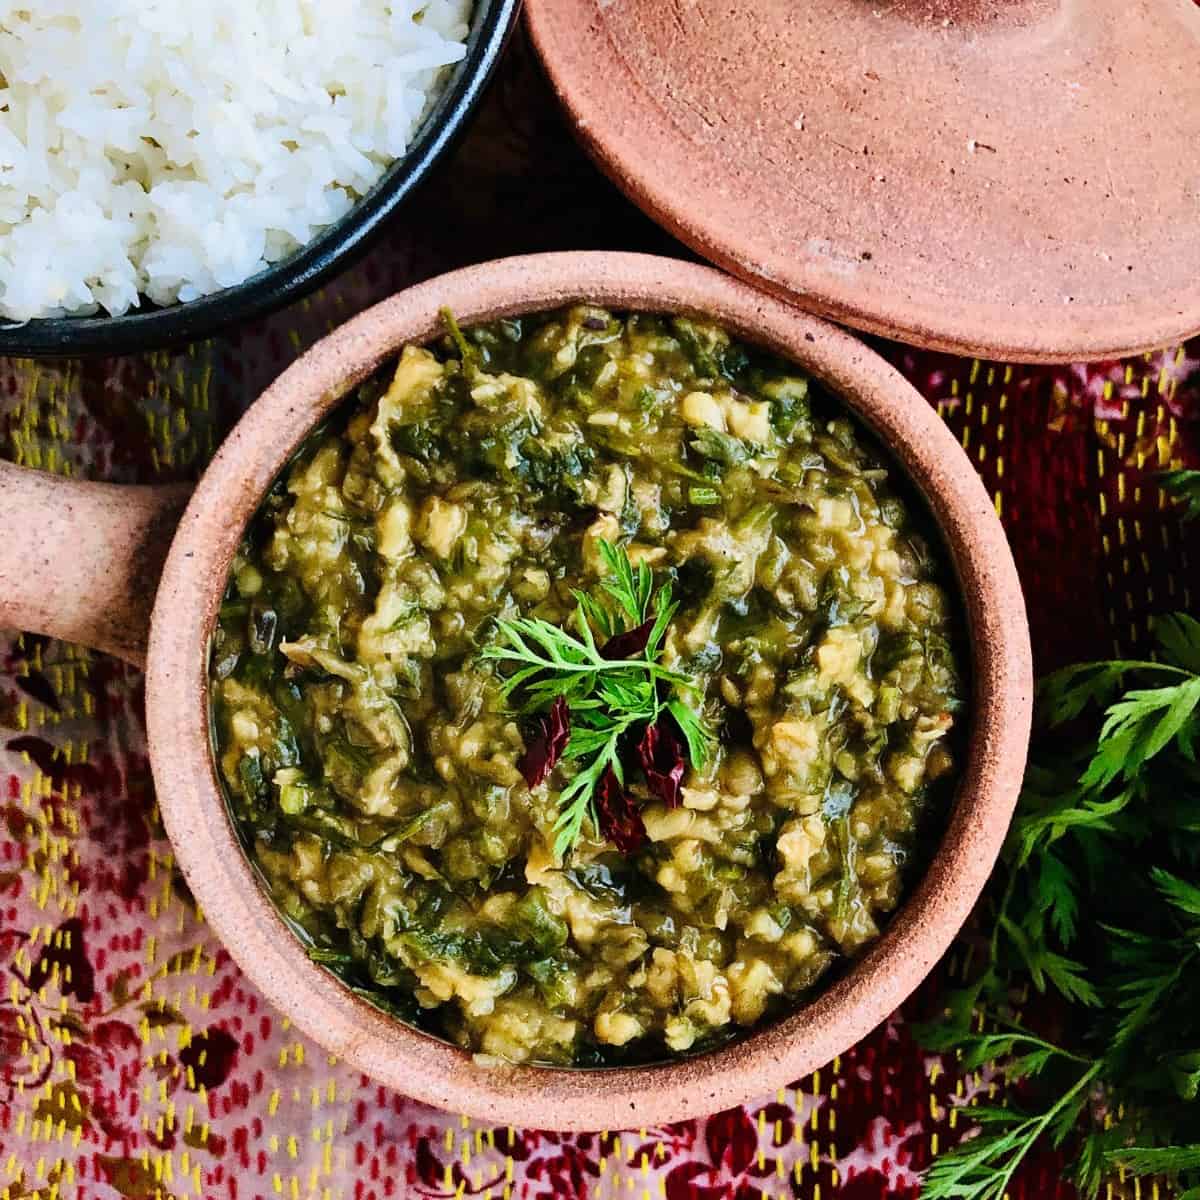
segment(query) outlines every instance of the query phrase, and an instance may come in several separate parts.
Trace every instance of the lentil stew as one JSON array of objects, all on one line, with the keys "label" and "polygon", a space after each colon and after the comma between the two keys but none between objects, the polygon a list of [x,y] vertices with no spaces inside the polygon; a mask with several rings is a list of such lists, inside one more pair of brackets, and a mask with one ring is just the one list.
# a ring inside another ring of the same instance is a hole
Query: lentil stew
[{"label": "lentil stew", "polygon": [[[236,557],[210,651],[213,731],[220,772],[240,835],[279,907],[315,958],[376,1005],[488,1059],[563,1066],[652,1060],[706,1049],[805,999],[833,969],[876,939],[932,841],[952,777],[964,689],[958,613],[941,549],[890,463],[838,402],[793,367],[697,320],[577,308],[492,324],[405,351],[310,438],[265,500]],[[661,664],[691,682],[692,701],[712,736],[712,752],[684,771],[678,804],[663,800],[626,746],[623,792],[645,836],[624,853],[601,831],[594,804],[569,848],[559,854],[560,798],[579,768],[569,752],[532,787],[520,767],[536,730],[505,695],[505,666],[489,655],[500,623],[524,617],[574,628],[578,592],[595,593],[612,569],[612,546],[678,602],[661,638]]]}]

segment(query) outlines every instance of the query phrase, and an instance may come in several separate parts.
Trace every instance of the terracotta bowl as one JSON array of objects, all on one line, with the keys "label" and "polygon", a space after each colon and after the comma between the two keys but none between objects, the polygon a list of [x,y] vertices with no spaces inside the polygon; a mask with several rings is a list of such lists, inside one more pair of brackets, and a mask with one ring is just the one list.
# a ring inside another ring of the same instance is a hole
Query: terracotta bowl
[{"label": "terracotta bowl", "polygon": [[[1031,654],[1023,599],[1008,545],[987,494],[961,447],[925,401],[894,369],[853,337],[708,268],[660,258],[612,253],[566,253],[503,260],[442,276],[380,303],[331,334],[285,371],[236,425],[187,503],[179,490],[74,483],[5,465],[0,472],[0,500],[10,517],[0,552],[0,623],[81,641],[148,665],[146,698],[151,757],[161,811],[177,857],[201,908],[238,963],[276,1007],[327,1049],[382,1082],[420,1100],[496,1123],[555,1129],[612,1129],[668,1122],[712,1112],[782,1086],[831,1060],[871,1030],[908,996],[947,948],[981,891],[1002,843],[1022,778],[1031,714]],[[714,1052],[664,1065],[604,1070],[480,1067],[466,1052],[398,1023],[357,998],[309,958],[281,920],[239,845],[215,774],[209,731],[207,671],[209,641],[232,558],[247,520],[306,433],[363,380],[407,343],[427,341],[440,333],[439,309],[447,304],[464,324],[553,308],[583,299],[622,309],[680,312],[714,318],[741,337],[790,358],[839,394],[891,451],[925,499],[949,547],[969,625],[973,690],[968,756],[951,815],[931,867],[873,949],[815,1000],[745,1039]]]}]

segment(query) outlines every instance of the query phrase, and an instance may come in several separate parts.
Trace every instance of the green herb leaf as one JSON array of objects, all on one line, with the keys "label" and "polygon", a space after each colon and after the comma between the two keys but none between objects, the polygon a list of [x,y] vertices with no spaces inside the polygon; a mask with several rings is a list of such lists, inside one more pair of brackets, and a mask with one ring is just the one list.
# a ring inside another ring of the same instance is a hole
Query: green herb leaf
[{"label": "green herb leaf", "polygon": [[1073,1085],[1044,1110],[1030,1114],[1014,1108],[981,1107],[967,1111],[985,1126],[979,1135],[937,1158],[926,1174],[921,1192],[922,1200],[1003,1200],[1018,1167],[1052,1126],[1075,1120],[1086,1102],[1088,1086],[1099,1072],[1095,1064],[1077,1078]]},{"label": "green herb leaf", "polygon": [[458,350],[464,369],[472,369],[476,367],[478,354],[477,350],[469,344],[449,307],[443,307],[440,311],[440,315],[450,337]]},{"label": "green herb leaf", "polygon": [[[1183,612],[1157,617],[1152,628],[1164,661],[1119,660],[1079,664],[1054,673],[1039,687],[1041,731],[1026,776],[1014,823],[982,909],[991,928],[985,954],[966,985],[950,993],[943,1018],[916,1031],[931,1049],[956,1052],[968,1070],[996,1063],[1010,1084],[1020,1082],[1024,1110],[1005,1108],[979,1111],[980,1133],[938,1159],[927,1174],[922,1200],[1002,1200],[1017,1168],[1033,1151],[1059,1146],[1081,1195],[1094,1200],[1117,1171],[1168,1176],[1173,1194],[1200,1198],[1200,1162],[1195,1105],[1200,1089],[1200,865],[1200,767],[1195,752],[1200,735],[1200,621]],[[1012,1005],[1031,989],[1057,992],[1062,1007],[1055,1017],[1067,1044],[1055,1047],[1012,1024]]]},{"label": "green herb leaf", "polygon": [[[562,859],[578,841],[588,817],[596,823],[595,796],[601,779],[610,767],[623,784],[620,748],[627,737],[635,740],[668,709],[682,730],[692,767],[699,768],[708,760],[712,735],[703,718],[685,699],[701,693],[693,676],[658,663],[669,625],[678,609],[669,581],[655,592],[653,572],[643,560],[635,569],[626,550],[601,539],[597,547],[608,572],[600,582],[600,596],[575,591],[576,608],[566,629],[535,617],[497,620],[494,639],[481,650],[481,657],[505,670],[500,683],[502,694],[524,714],[546,711],[560,696],[567,702],[571,733],[563,755],[564,768],[576,768],[559,794],[560,811],[554,827],[556,854]],[[652,621],[642,653],[632,658],[605,658],[596,635],[608,640]]]},{"label": "green herb leaf", "polygon": [[1183,612],[1159,615],[1152,620],[1152,631],[1169,664],[1200,675],[1200,621]]},{"label": "green herb leaf", "polygon": [[614,598],[629,620],[631,627],[636,627],[648,619],[653,588],[653,574],[648,564],[643,560],[635,570],[623,546],[618,549],[604,539],[598,541],[598,550],[610,573],[601,582],[603,588]]},{"label": "green herb leaf", "polygon": [[677,699],[669,701],[667,707],[674,718],[684,739],[687,748],[689,760],[694,769],[700,769],[707,763],[714,738],[712,733],[702,716],[685,703]]},{"label": "green herb leaf", "polygon": [[1183,520],[1200,519],[1200,470],[1192,469],[1180,469],[1166,472],[1160,476],[1162,489],[1181,503]]},{"label": "green herb leaf", "polygon": [[696,454],[722,469],[726,469],[742,465],[754,457],[751,447],[741,439],[716,429],[704,427],[697,430],[689,445]]},{"label": "green herb leaf", "polygon": [[1174,1173],[1182,1170],[1200,1168],[1200,1143],[1183,1146],[1157,1147],[1126,1147],[1109,1152],[1106,1157],[1111,1161],[1138,1175]]},{"label": "green herb leaf", "polygon": [[1038,888],[1045,900],[1047,914],[1053,928],[1063,946],[1069,945],[1074,939],[1078,917],[1077,880],[1070,869],[1062,859],[1048,851],[1040,856],[1040,867],[1038,877]]},{"label": "green herb leaf", "polygon": [[1200,888],[1161,868],[1154,868],[1151,872],[1151,877],[1158,888],[1174,908],[1187,915],[1200,919]]},{"label": "green herb leaf", "polygon": [[715,506],[721,504],[721,493],[711,486],[689,486],[688,491],[688,497],[689,503],[695,506]]},{"label": "green herb leaf", "polygon": [[1119,776],[1129,780],[1137,774],[1144,762],[1158,754],[1174,739],[1178,739],[1180,749],[1188,759],[1194,756],[1193,744],[1196,732],[1189,722],[1200,703],[1200,678],[1193,678],[1179,684],[1127,692],[1124,698],[1108,707],[1095,755],[1081,779],[1084,788],[1103,788]]}]

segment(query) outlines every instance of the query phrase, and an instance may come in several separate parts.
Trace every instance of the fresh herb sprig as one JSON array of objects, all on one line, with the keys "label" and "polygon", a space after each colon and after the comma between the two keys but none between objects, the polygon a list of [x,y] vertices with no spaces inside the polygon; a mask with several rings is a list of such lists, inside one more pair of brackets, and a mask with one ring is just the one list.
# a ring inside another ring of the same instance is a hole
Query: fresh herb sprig
[{"label": "fresh herb sprig", "polygon": [[700,769],[708,759],[712,734],[696,705],[701,688],[691,674],[667,668],[659,662],[666,631],[678,609],[669,580],[655,591],[652,571],[644,561],[634,567],[625,549],[600,539],[597,547],[607,569],[597,596],[574,590],[576,605],[567,627],[559,627],[539,618],[522,617],[497,621],[497,637],[481,651],[484,658],[511,670],[500,682],[503,694],[523,716],[548,712],[556,703],[565,704],[570,720],[570,736],[562,753],[577,769],[559,794],[560,814],[555,826],[555,851],[561,858],[576,843],[588,816],[597,824],[596,799],[606,772],[611,772],[622,789],[626,783],[624,752],[630,741],[669,713],[681,734],[692,766]]},{"label": "fresh herb sprig", "polygon": [[[1048,677],[1040,687],[1041,741],[1028,772],[1015,821],[984,909],[991,929],[985,961],[968,984],[949,993],[943,1018],[918,1030],[929,1048],[958,1052],[968,1070],[998,1059],[1021,1104],[969,1109],[981,1131],[935,1161],[925,1178],[922,1200],[1002,1200],[1022,1162],[1039,1148],[1062,1148],[1074,1183],[1090,1197],[1117,1171],[1170,1176],[1179,1194],[1200,1200],[1200,843],[1200,622],[1181,612],[1155,621],[1159,661],[1111,661],[1071,666]],[[1026,1022],[1014,997],[1043,992],[1058,1006],[1063,1038],[1047,1040]]]}]

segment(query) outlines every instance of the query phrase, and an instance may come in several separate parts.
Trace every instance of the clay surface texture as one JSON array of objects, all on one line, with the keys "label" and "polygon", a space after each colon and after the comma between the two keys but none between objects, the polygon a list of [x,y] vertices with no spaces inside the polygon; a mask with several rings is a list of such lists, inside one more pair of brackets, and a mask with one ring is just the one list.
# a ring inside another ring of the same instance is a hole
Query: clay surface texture
[{"label": "clay surface texture", "polygon": [[1014,361],[1072,361],[1152,348],[1200,330],[1200,240],[1195,237],[1200,166],[1200,9],[1190,0],[1027,0],[983,4],[968,0],[782,2],[769,0],[527,0],[532,38],[586,148],[635,202],[704,256],[810,309],[853,326],[926,346]]}]

